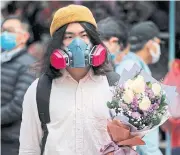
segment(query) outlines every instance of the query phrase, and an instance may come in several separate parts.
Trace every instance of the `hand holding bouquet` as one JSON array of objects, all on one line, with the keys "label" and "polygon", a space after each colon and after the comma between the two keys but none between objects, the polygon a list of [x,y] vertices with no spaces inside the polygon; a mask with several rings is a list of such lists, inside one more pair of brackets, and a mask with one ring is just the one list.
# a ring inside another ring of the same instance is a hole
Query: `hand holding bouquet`
[{"label": "hand holding bouquet", "polygon": [[173,92],[175,95],[175,88],[170,86],[166,86],[161,84],[146,73],[142,70],[136,65],[134,65],[130,72],[124,71],[118,85],[114,87],[112,101],[107,103],[107,105],[110,110],[111,115],[113,120],[108,121],[107,129],[112,141],[100,150],[102,155],[128,155],[126,154],[133,155],[138,155],[132,148],[134,146],[141,145],[145,144],[142,139],[143,136],[149,132],[155,129],[166,121],[169,117],[168,107],[168,103],[171,102],[174,97]]}]

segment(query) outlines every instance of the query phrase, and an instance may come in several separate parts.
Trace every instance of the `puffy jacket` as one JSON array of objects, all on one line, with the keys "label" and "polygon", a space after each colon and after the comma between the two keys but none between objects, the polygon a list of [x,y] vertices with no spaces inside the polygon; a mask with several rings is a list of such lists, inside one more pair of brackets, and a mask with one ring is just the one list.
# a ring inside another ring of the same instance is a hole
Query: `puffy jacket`
[{"label": "puffy jacket", "polygon": [[27,89],[31,83],[35,80],[35,76],[31,73],[29,71],[29,65],[33,64],[35,60],[29,55],[27,54],[25,50],[21,50],[19,53],[10,60],[1,64],[1,139],[2,149],[1,151],[2,155],[12,155],[10,154],[16,155],[16,153],[9,152],[15,149],[17,153],[17,151],[19,147],[19,136],[21,120],[22,110],[22,104],[24,95]]}]

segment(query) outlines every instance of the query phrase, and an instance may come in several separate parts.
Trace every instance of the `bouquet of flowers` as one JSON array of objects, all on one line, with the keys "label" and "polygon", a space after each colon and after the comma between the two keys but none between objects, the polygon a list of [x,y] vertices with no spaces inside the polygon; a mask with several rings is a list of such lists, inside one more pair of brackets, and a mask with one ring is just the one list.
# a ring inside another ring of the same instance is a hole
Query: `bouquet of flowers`
[{"label": "bouquet of flowers", "polygon": [[101,154],[104,155],[137,155],[137,152],[133,148],[134,146],[141,145],[145,144],[141,137],[150,132],[158,127],[164,123],[168,119],[170,115],[168,111],[168,106],[169,102],[173,102],[176,92],[175,94],[176,87],[162,85],[161,83],[154,79],[135,64],[132,69],[128,73],[125,69],[118,84],[114,87],[113,92],[113,96],[112,101],[107,102],[107,106],[109,109],[111,114],[112,120],[108,121],[107,129],[112,141],[101,149]]}]

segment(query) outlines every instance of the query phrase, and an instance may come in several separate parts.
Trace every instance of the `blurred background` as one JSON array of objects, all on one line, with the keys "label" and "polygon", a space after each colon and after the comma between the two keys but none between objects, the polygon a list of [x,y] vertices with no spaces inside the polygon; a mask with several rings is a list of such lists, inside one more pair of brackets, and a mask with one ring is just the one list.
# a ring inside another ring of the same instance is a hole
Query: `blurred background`
[{"label": "blurred background", "polygon": [[[130,29],[132,26],[134,24],[141,21],[152,20],[159,28],[163,34],[165,42],[164,46],[162,47],[163,55],[161,58],[160,62],[152,66],[151,65],[151,69],[155,78],[160,79],[164,77],[168,70],[168,45],[169,35],[168,31],[169,25],[169,2],[167,1],[106,1],[94,1],[96,2],[88,1],[74,1],[1,1],[1,22],[5,18],[10,15],[16,15],[20,16],[29,23],[30,29],[31,37],[28,43],[29,47],[29,51],[34,55],[40,56],[43,51],[43,47],[48,41],[50,37],[49,32],[49,27],[54,13],[57,9],[72,3],[81,4],[86,6],[91,9],[95,17],[97,22],[106,17],[111,16],[115,16],[126,23]],[[180,2],[176,1],[176,21],[175,19],[176,24],[176,51],[179,51],[180,41],[180,18],[178,18],[180,13]],[[41,52],[33,52],[31,51],[41,51]]]},{"label": "blurred background", "polygon": [[[30,38],[27,44],[29,54],[30,54],[38,60],[41,59],[46,49],[47,44],[50,38],[49,31],[50,24],[54,13],[57,9],[72,3],[81,4],[87,6],[92,12],[97,22],[109,16],[115,16],[126,23],[129,29],[131,28],[133,24],[137,23],[142,21],[151,20],[158,26],[161,32],[164,43],[162,47],[162,53],[160,61],[156,64],[150,66],[153,76],[154,77],[159,80],[165,77],[168,71],[168,68],[171,63],[168,58],[169,54],[169,19],[170,1],[93,1],[80,1],[76,0],[74,1],[1,1],[1,22],[10,15],[14,15],[19,16],[25,20],[29,24],[30,32]],[[180,53],[180,2],[177,1],[175,7],[175,51],[177,55]],[[161,148],[165,153],[165,147],[167,146],[165,142],[165,134],[161,130],[160,139],[160,144]]]}]

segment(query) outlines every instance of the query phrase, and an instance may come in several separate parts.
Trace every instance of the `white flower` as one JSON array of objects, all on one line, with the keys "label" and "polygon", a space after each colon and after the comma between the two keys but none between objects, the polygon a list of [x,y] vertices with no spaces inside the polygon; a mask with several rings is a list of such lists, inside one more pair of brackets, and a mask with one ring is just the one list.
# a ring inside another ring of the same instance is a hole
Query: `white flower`
[{"label": "white flower", "polygon": [[161,91],[161,87],[160,84],[156,83],[155,83],[153,84],[152,85],[152,90],[155,96],[159,96]]},{"label": "white flower", "polygon": [[122,98],[127,104],[129,104],[133,101],[134,95],[132,91],[132,90],[127,89],[127,91],[126,89]]},{"label": "white flower", "polygon": [[136,93],[143,93],[145,90],[145,84],[144,77],[139,75],[133,82],[132,87],[133,91]]},{"label": "white flower", "polygon": [[140,103],[139,104],[139,108],[142,110],[147,111],[149,108],[151,104],[151,102],[148,97],[144,97]]},{"label": "white flower", "polygon": [[133,80],[129,79],[129,80],[125,82],[125,89],[131,89],[131,88],[133,84]]}]

